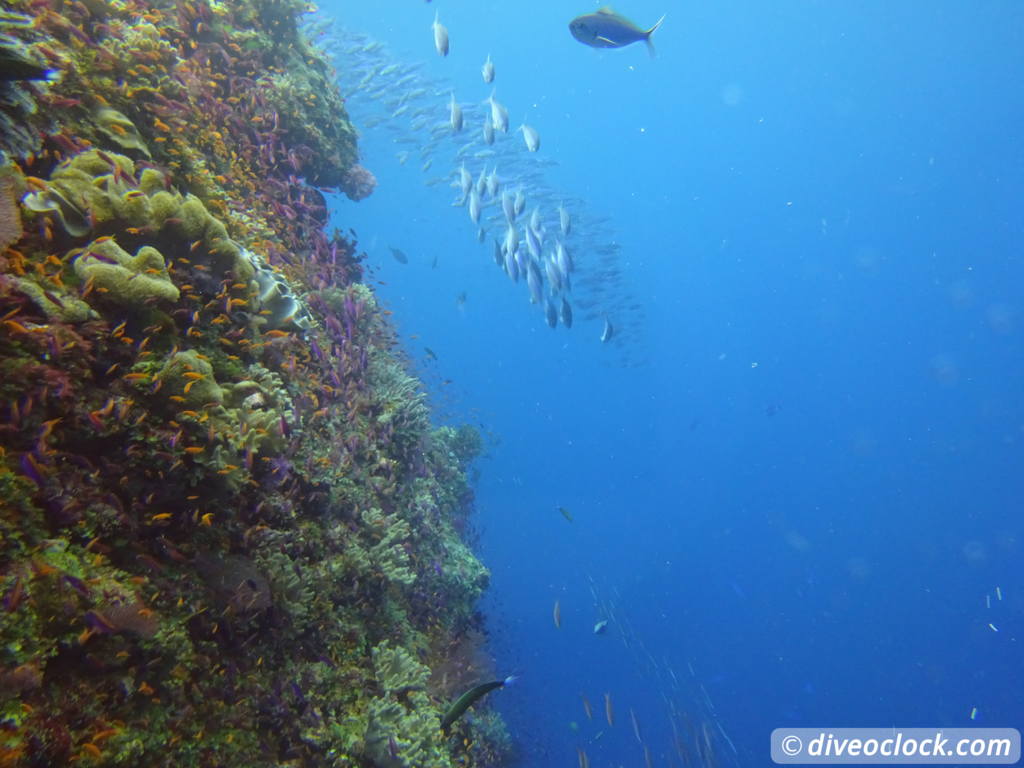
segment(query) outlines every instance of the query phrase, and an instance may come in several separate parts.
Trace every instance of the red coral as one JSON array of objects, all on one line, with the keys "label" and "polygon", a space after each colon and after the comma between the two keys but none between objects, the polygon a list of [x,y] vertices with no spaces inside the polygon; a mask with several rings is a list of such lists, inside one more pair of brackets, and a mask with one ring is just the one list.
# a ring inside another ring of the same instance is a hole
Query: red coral
[{"label": "red coral", "polygon": [[359,201],[372,194],[377,184],[375,176],[366,168],[358,164],[351,167],[344,176],[341,188],[348,198],[354,201]]}]

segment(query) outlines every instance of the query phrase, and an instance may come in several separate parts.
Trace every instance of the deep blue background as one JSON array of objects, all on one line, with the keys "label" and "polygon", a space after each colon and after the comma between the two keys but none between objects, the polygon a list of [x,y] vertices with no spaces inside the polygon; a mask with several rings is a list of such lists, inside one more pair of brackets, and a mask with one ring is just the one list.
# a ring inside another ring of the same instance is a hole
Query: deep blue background
[{"label": "deep blue background", "polygon": [[[448,79],[466,103],[488,96],[478,70],[488,52],[497,64],[497,92],[516,126],[525,118],[542,133],[542,154],[560,161],[547,180],[611,220],[647,321],[634,353],[647,364],[623,369],[590,322],[552,332],[496,268],[447,188],[426,188],[416,162],[399,167],[387,135],[364,129],[362,157],[381,182],[374,196],[359,204],[339,202],[336,221],[357,231],[383,284],[379,288],[444,417],[481,423],[497,437],[479,468],[478,504],[482,554],[494,574],[487,605],[499,667],[522,676],[519,686],[494,694],[531,766],[570,766],[583,746],[595,765],[642,765],[627,711],[633,707],[657,766],[671,760],[666,697],[697,720],[721,724],[740,754],[717,742],[725,764],[765,765],[771,728],[784,725],[965,726],[977,706],[977,725],[1021,726],[1024,713],[1022,511],[1024,504],[1024,265],[1024,86],[1024,9],[1019,2],[678,2],[639,0],[615,8],[646,27],[667,11],[653,61],[640,45],[618,51],[592,51],[570,38],[567,21],[595,6],[563,2],[378,2],[322,4],[322,12],[387,43],[397,61],[426,61],[425,74]],[[618,606],[609,633],[595,637],[592,582],[601,601]],[[449,58],[435,56],[430,26],[437,9],[452,35]],[[603,726],[601,698],[610,691],[618,715],[614,729]],[[595,721],[585,721],[579,693],[594,703]],[[410,255],[408,266],[391,259],[388,243]],[[562,629],[553,628],[554,600],[561,601]]]}]

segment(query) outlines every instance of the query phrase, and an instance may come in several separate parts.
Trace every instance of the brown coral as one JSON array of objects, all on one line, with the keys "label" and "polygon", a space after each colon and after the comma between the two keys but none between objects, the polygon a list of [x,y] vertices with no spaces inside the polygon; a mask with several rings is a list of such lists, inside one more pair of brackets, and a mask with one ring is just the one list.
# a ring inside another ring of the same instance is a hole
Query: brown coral
[{"label": "brown coral", "polygon": [[0,250],[6,249],[22,237],[22,226],[19,209],[16,199],[16,186],[13,178],[8,177],[0,177]]}]

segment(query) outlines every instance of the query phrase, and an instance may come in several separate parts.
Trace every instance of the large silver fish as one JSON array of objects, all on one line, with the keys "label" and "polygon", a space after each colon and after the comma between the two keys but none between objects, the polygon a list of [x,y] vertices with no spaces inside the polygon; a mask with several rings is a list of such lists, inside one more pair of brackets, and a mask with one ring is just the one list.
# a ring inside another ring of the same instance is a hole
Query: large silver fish
[{"label": "large silver fish", "polygon": [[603,343],[610,341],[614,334],[614,327],[610,321],[606,318],[605,318],[603,330],[599,340]]},{"label": "large silver fish", "polygon": [[488,54],[487,58],[481,69],[482,76],[485,83],[489,84],[493,82],[495,75],[495,68],[490,56],[490,54]]},{"label": "large silver fish", "polygon": [[649,29],[643,30],[624,17],[616,13],[610,7],[604,7],[593,13],[581,15],[573,19],[569,24],[570,33],[580,42],[591,47],[600,48],[620,48],[639,41],[645,42],[652,57],[655,55],[651,37],[664,20],[664,15]]},{"label": "large silver fish", "polygon": [[434,21],[432,25],[435,47],[438,54],[442,56],[447,56],[449,52],[449,41],[448,32],[445,26],[440,23],[439,18],[439,12],[436,12]]}]

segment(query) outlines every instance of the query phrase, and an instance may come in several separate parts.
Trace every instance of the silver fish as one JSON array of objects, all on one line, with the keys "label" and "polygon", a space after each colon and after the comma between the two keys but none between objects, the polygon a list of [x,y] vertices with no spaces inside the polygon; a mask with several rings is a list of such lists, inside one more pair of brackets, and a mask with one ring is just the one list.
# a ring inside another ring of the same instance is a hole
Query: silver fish
[{"label": "silver fish", "polygon": [[603,330],[599,340],[603,343],[609,342],[614,334],[614,327],[609,320],[605,318]]},{"label": "silver fish", "polygon": [[496,197],[499,191],[500,183],[497,174],[495,166],[487,178],[487,192],[492,198]]},{"label": "silver fish", "polygon": [[506,251],[504,261],[505,271],[513,282],[518,282],[519,276],[519,267],[513,255]]},{"label": "silver fish", "polygon": [[481,212],[481,199],[477,190],[474,188],[470,191],[469,200],[469,204],[468,208],[470,217],[473,220],[474,224],[479,224]]},{"label": "silver fish", "polygon": [[519,249],[517,252],[517,260],[519,263],[521,272],[525,272],[528,264],[533,262],[532,258],[525,249]]},{"label": "silver fish", "polygon": [[495,75],[495,68],[490,56],[490,54],[488,54],[487,58],[482,67],[482,76],[485,83],[489,84],[493,82]]},{"label": "silver fish", "polygon": [[531,152],[537,152],[540,146],[540,138],[538,133],[533,127],[523,124],[519,127],[522,132],[527,149]]},{"label": "silver fish", "polygon": [[497,266],[502,266],[504,262],[504,255],[501,244],[497,240],[493,240],[494,244],[493,258]]},{"label": "silver fish", "polygon": [[514,223],[516,216],[514,198],[508,191],[502,193],[501,201],[502,203],[502,208],[507,221],[510,226]]},{"label": "silver fish", "polygon": [[572,327],[573,318],[572,309],[567,299],[563,295],[560,310],[560,316],[562,323],[567,329]]},{"label": "silver fish", "polygon": [[449,38],[448,31],[445,26],[440,23],[439,18],[439,12],[436,12],[434,21],[432,26],[435,48],[438,54],[443,57],[448,55],[449,51]]},{"label": "silver fish", "polygon": [[518,237],[515,228],[510,224],[507,230],[503,248],[505,255],[510,254],[514,255],[518,249],[519,245]]},{"label": "silver fish", "polygon": [[490,106],[492,123],[495,130],[508,134],[509,122],[509,117],[507,109],[494,98],[494,90],[487,100]]},{"label": "silver fish", "polygon": [[552,329],[556,328],[558,321],[558,316],[556,308],[550,298],[545,299],[545,318],[548,325]]},{"label": "silver fish", "polygon": [[484,142],[488,145],[493,145],[495,136],[493,121],[489,118],[485,118],[483,129]]},{"label": "silver fish", "polygon": [[482,196],[487,188],[487,183],[486,166],[481,171],[477,178],[475,187],[477,192]]},{"label": "silver fish", "polygon": [[517,189],[514,201],[514,211],[516,216],[519,216],[525,208],[526,199],[521,189]]},{"label": "silver fish", "polygon": [[558,267],[563,276],[568,276],[574,267],[571,257],[561,241],[556,242],[556,249],[555,256]]},{"label": "silver fish", "polygon": [[529,226],[535,233],[539,240],[542,239],[542,227],[539,207],[535,207],[531,214],[529,222]]},{"label": "silver fish", "polygon": [[557,292],[561,290],[561,275],[557,265],[553,257],[549,255],[544,261],[544,266],[546,275],[551,288],[552,292]]},{"label": "silver fish", "polygon": [[461,205],[465,203],[472,188],[473,184],[472,176],[463,164],[459,169],[460,176],[460,180],[459,184],[462,195],[461,201],[457,205]]},{"label": "silver fish", "polygon": [[450,100],[450,125],[453,132],[461,132],[463,125],[463,114],[461,106],[455,101],[454,94],[452,92]]},{"label": "silver fish", "polygon": [[527,284],[530,295],[530,302],[534,304],[541,303],[543,296],[543,280],[541,275],[534,262],[530,261],[527,266],[526,275]]},{"label": "silver fish", "polygon": [[561,203],[558,208],[560,227],[563,236],[567,237],[571,231],[571,219],[568,211]]},{"label": "silver fish", "polygon": [[529,251],[531,255],[534,259],[540,260],[541,256],[541,244],[531,226],[526,226],[524,229],[525,240]]},{"label": "silver fish", "polygon": [[655,56],[651,36],[665,20],[664,14],[650,29],[643,30],[626,18],[615,13],[609,8],[602,8],[593,13],[581,15],[573,19],[569,24],[570,31],[574,38],[586,45],[597,48],[620,48],[639,41],[645,41],[651,56]]}]

